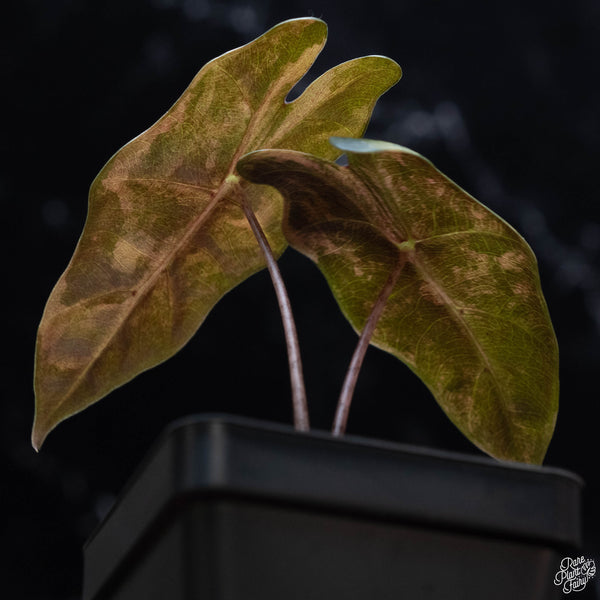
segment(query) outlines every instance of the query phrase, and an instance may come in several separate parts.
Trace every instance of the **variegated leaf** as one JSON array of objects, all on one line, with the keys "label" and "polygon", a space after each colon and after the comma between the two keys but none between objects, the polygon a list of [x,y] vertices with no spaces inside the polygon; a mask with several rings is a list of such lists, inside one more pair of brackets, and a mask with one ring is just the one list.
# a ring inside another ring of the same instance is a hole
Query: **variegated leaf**
[{"label": "variegated leaf", "polygon": [[304,153],[282,150],[267,150],[250,153],[239,162],[238,171],[251,181],[276,187],[285,198],[284,232],[291,245],[314,260],[323,272],[344,314],[357,331],[361,331],[387,281],[395,282],[372,338],[372,343],[398,357],[422,379],[451,420],[475,444],[494,457],[540,464],[553,433],[558,404],[558,347],[540,285],[536,260],[529,246],[515,230],[438,171],[429,161],[409,150],[386,142],[333,138],[334,145],[348,154],[349,166],[345,167]]},{"label": "variegated leaf", "polygon": [[336,66],[315,81],[294,102],[286,102],[286,96],[315,60],[326,40],[327,26],[318,19],[306,18],[283,22],[252,42],[206,64],[176,103],[158,122],[115,154],[90,186],[88,219],[72,260],[49,298],[38,333],[35,376],[36,412],[32,441],[38,449],[48,432],[62,420],[83,409],[141,372],[172,356],[190,339],[218,299],[265,264],[239,204],[242,192],[248,196],[277,256],[286,246],[281,230],[281,199],[275,191],[239,182],[234,170],[238,158],[249,151],[265,147],[291,148],[334,159],[340,152],[328,144],[329,135],[362,135],[377,98],[401,77],[396,62],[382,57],[365,57]]}]

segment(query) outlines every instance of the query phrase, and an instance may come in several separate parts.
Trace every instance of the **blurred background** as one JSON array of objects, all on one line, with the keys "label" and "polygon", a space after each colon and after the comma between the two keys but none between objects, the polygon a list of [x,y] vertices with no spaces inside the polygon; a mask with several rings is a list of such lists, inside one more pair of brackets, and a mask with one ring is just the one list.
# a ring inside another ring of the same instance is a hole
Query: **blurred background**
[{"label": "blurred background", "polygon": [[[333,0],[244,1],[188,0],[19,0],[5,20],[0,60],[3,81],[0,192],[5,208],[3,312],[6,349],[3,365],[0,434],[2,475],[0,532],[6,546],[0,574],[3,597],[27,600],[76,600],[81,593],[82,545],[160,432],[174,419],[198,412],[217,411],[291,423],[289,380],[279,316],[267,272],[256,275],[225,297],[180,356],[142,375],[90,409],[59,426],[37,456],[28,444],[33,411],[32,375],[35,334],[48,294],[69,260],[84,223],[89,185],[102,166],[118,148],[156,121],[171,106],[205,62],[253,39],[281,20],[305,16],[322,17],[329,25],[329,42],[309,75],[313,78],[342,61],[369,54],[387,55],[403,66],[404,78],[380,100],[366,135],[412,147],[518,229],[537,253],[544,290],[561,348],[561,405],[556,431],[545,464],[571,470],[585,478],[584,533],[586,555],[600,558],[600,498],[597,373],[600,366],[600,209],[598,191],[600,3],[589,0],[507,0],[503,2],[411,0],[356,2]],[[395,359],[371,348],[361,375],[349,423],[349,433],[406,443],[479,454],[449,422],[422,384]],[[307,260],[289,250],[281,260],[299,328],[313,427],[328,429],[344,374],[356,337],[340,314],[320,274]]]}]

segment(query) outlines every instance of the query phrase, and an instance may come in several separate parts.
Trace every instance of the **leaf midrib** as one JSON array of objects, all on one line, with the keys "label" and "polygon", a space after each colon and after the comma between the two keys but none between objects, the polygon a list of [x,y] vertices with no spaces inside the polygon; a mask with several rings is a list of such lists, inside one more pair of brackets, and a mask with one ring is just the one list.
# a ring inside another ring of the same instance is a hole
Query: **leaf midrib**
[{"label": "leaf midrib", "polygon": [[[246,147],[247,142],[255,133],[264,113],[269,111],[271,99],[280,92],[282,86],[275,86],[272,90],[264,96],[263,102],[258,110],[254,112],[247,126],[244,136],[238,146],[231,161],[227,172],[211,201],[191,224],[180,240],[160,262],[147,279],[138,289],[136,295],[124,304],[123,317],[118,324],[107,336],[105,341],[89,362],[86,367],[74,381],[62,398],[55,406],[54,413],[67,402],[76,391],[115,337],[116,337],[135,309],[141,302],[157,280],[172,262],[174,258],[195,234],[202,225],[208,219],[219,203],[231,190],[236,184],[229,184],[226,178],[234,173],[237,162],[242,155],[248,152]],[[125,181],[130,178],[120,178]]]},{"label": "leaf midrib", "polygon": [[224,182],[207,207],[195,221],[193,226],[189,228],[179,244],[171,250],[152,272],[143,284],[137,289],[137,293],[128,300],[122,303],[123,311],[119,314],[123,315],[118,324],[110,331],[96,353],[65,393],[60,401],[56,403],[53,413],[57,412],[74,394],[86,377],[129,319],[131,315],[152,288],[157,279],[166,271],[173,258],[179,251],[193,236],[201,225],[210,215],[214,207],[228,190],[228,186]]},{"label": "leaf midrib", "polygon": [[415,252],[411,252],[408,259],[412,262],[415,268],[422,278],[427,284],[432,286],[435,291],[442,299],[449,312],[451,317],[462,329],[466,334],[482,360],[482,362],[490,374],[495,389],[500,402],[502,418],[505,424],[505,431],[510,435],[510,420],[507,415],[509,401],[498,379],[498,375],[490,362],[484,349],[464,317],[456,307],[444,288],[434,279],[418,257]]}]

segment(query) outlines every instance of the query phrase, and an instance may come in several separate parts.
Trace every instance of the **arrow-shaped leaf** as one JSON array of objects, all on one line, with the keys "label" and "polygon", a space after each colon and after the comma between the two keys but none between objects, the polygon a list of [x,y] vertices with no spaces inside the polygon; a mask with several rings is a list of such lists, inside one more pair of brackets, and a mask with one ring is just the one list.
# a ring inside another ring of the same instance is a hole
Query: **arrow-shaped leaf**
[{"label": "arrow-shaped leaf", "polygon": [[197,75],[179,100],[158,122],[119,151],[102,170],[91,186],[87,221],[75,254],[49,298],[39,330],[36,353],[36,415],[32,440],[36,448],[58,422],[83,409],[141,372],[172,356],[191,338],[215,303],[228,291],[265,265],[262,256],[241,209],[241,193],[246,193],[277,255],[286,247],[280,230],[281,200],[275,191],[239,183],[233,170],[240,155],[264,147],[291,148],[334,159],[340,152],[328,144],[329,135],[362,135],[377,98],[401,77],[397,63],[382,57],[364,57],[340,65],[321,76],[296,100],[287,104],[286,96],[314,61],[326,41],[326,26],[321,20],[308,18],[283,22],[252,42],[211,61]]},{"label": "arrow-shaped leaf", "polygon": [[424,381],[448,416],[468,438],[486,452],[498,458],[541,463],[554,430],[558,402],[558,353],[556,340],[541,290],[536,260],[529,246],[513,228],[453,183],[424,158],[407,149],[389,143],[336,138],[331,141],[349,156],[348,168],[301,152],[269,150],[255,152],[241,159],[237,169],[248,180],[276,187],[285,197],[284,233],[291,245],[314,260],[324,274],[344,314],[356,330],[360,332],[386,284],[394,284],[373,335],[372,343],[400,358]]}]

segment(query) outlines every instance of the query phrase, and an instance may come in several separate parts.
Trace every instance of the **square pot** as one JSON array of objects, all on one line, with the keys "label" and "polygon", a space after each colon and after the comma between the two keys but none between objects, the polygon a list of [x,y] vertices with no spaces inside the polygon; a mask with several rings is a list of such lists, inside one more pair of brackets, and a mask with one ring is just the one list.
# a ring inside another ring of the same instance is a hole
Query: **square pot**
[{"label": "square pot", "polygon": [[84,600],[366,600],[432,599],[456,600],[524,598],[530,600],[562,598],[562,590],[552,583],[562,558],[580,548],[580,512],[581,480],[570,472],[353,437],[335,438],[323,432],[297,433],[291,427],[226,416],[207,416],[178,421],[161,437],[102,524],[84,548]]}]

